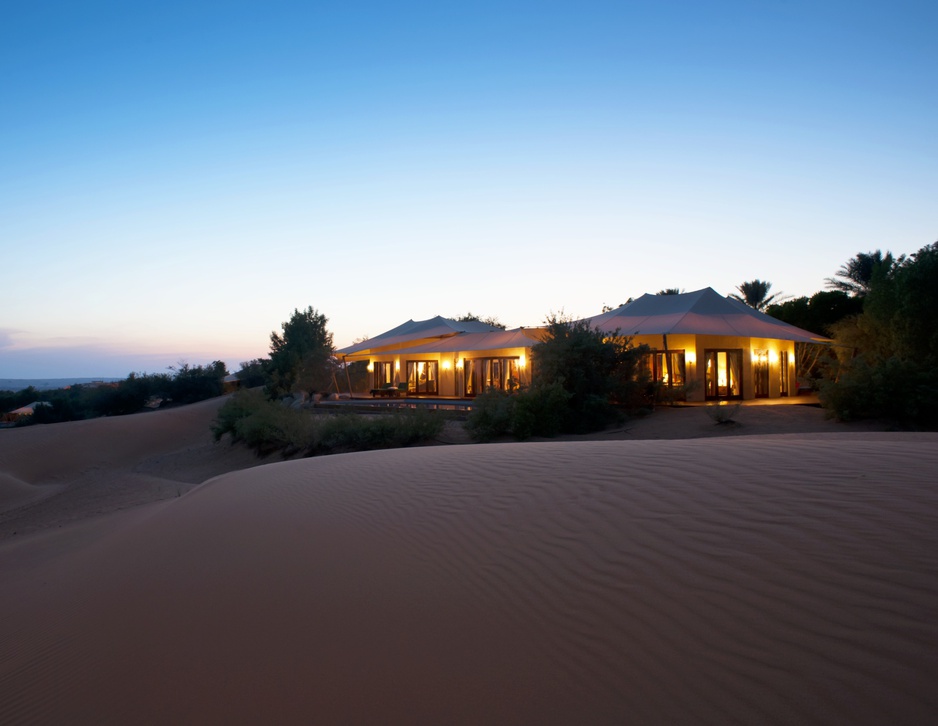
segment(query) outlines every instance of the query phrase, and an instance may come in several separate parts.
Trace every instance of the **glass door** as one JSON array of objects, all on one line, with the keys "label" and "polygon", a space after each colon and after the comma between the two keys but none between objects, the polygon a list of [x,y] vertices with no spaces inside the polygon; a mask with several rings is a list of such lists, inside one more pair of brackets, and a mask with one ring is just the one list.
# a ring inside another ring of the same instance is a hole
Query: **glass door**
[{"label": "glass door", "polygon": [[410,394],[438,395],[438,361],[407,361],[407,370],[408,390]]},{"label": "glass door", "polygon": [[784,397],[789,396],[790,390],[790,386],[789,355],[789,351],[782,351],[780,354],[780,395]]},{"label": "glass door", "polygon": [[753,362],[754,390],[755,397],[760,398],[767,398],[769,395],[769,355],[767,350],[758,350],[754,351]]},{"label": "glass door", "polygon": [[705,376],[706,398],[711,399],[720,399],[741,398],[742,394],[741,374],[742,366],[742,350],[705,350]]}]

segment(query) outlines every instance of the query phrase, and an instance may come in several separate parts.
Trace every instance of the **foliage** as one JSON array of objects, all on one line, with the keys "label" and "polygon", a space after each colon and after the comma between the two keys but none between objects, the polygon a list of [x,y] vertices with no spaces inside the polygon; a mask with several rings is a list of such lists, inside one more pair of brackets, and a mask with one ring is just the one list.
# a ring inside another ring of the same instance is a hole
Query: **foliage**
[{"label": "foliage", "polygon": [[216,442],[228,433],[234,441],[241,441],[262,455],[279,452],[286,456],[299,454],[306,456],[407,446],[439,436],[445,420],[435,412],[423,410],[400,410],[390,414],[367,416],[357,414],[315,415],[268,400],[259,390],[245,390],[237,393],[220,409],[211,428]]},{"label": "foliage", "polygon": [[828,288],[861,298],[870,292],[874,279],[880,276],[889,274],[895,266],[904,261],[904,256],[896,260],[888,250],[885,255],[878,249],[872,252],[859,253],[845,263],[833,277],[824,279]]},{"label": "foliage", "polygon": [[[862,312],[863,302],[860,297],[852,297],[845,292],[838,290],[817,292],[809,298],[805,296],[770,305],[765,311],[768,315],[805,330],[833,338],[837,326],[844,321]],[[835,353],[829,345],[795,342],[796,371],[799,379],[812,381],[812,386],[835,361]]]},{"label": "foliage", "polygon": [[833,335],[833,327],[844,319],[862,312],[863,304],[861,300],[842,291],[820,291],[809,297],[803,296],[768,306],[765,311],[768,315],[805,330],[828,336]]},{"label": "foliage", "polygon": [[490,389],[476,397],[465,427],[475,441],[486,442],[502,436],[510,435],[522,441],[532,436],[553,437],[561,433],[568,415],[570,395],[557,380],[525,389],[513,395],[497,389]]},{"label": "foliage", "polygon": [[369,361],[354,361],[347,364],[343,376],[345,384],[350,386],[351,392],[366,393],[372,388],[372,376],[368,369]]},{"label": "foliage", "polygon": [[754,280],[742,283],[736,288],[740,294],[731,294],[731,297],[759,311],[764,311],[774,301],[779,298],[780,293],[769,295],[772,286],[771,282],[754,279]]},{"label": "foliage", "polygon": [[327,318],[310,306],[304,311],[295,309],[290,319],[282,324],[282,335],[275,332],[270,333],[271,344],[268,391],[271,396],[287,395],[299,390],[314,392],[326,390],[330,385],[334,373],[333,358],[333,335],[326,329]]},{"label": "foliage", "polygon": [[625,303],[622,303],[616,306],[611,306],[603,303],[601,312],[604,313],[623,307],[628,304],[634,301],[635,298],[629,297]]},{"label": "foliage", "polygon": [[242,386],[246,388],[252,388],[262,386],[266,386],[270,381],[270,371],[269,373],[270,360],[265,358],[260,358],[240,363],[240,369],[237,374],[239,380]]},{"label": "foliage", "polygon": [[42,399],[45,394],[32,386],[17,391],[0,391],[0,412],[4,412],[11,411]]},{"label": "foliage", "polygon": [[123,381],[101,385],[78,385],[38,393],[33,389],[26,389],[16,396],[17,400],[28,397],[21,405],[40,399],[49,402],[51,406],[38,408],[34,414],[21,420],[20,425],[53,423],[98,417],[131,414],[144,410],[151,401],[180,404],[190,403],[221,395],[227,370],[223,362],[216,361],[205,366],[193,366],[184,362],[170,369],[171,373],[151,374],[132,373]]},{"label": "foliage", "polygon": [[535,386],[559,385],[569,394],[561,428],[564,433],[584,433],[601,429],[619,418],[619,413],[615,405],[631,408],[641,405],[644,392],[643,382],[638,380],[641,358],[647,351],[647,346],[633,347],[629,338],[591,328],[587,321],[575,321],[553,314],[546,321],[546,339],[533,347],[531,355]]},{"label": "foliage", "polygon": [[175,367],[170,368],[174,374],[167,382],[167,396],[175,403],[186,404],[222,395],[224,387],[224,378],[229,375],[225,363],[216,360],[205,366],[192,366],[184,362]]},{"label": "foliage", "polygon": [[684,290],[680,288],[666,288],[654,293],[658,296],[675,295],[683,294]]},{"label": "foliage", "polygon": [[835,340],[838,345],[838,366],[821,388],[821,402],[838,418],[882,417],[892,419],[903,425],[934,427],[938,424],[938,327],[933,323],[938,317],[938,243],[926,246],[907,258],[903,257],[890,268],[878,266],[863,301],[863,313],[834,326]]},{"label": "foliage", "polygon": [[533,385],[513,393],[491,389],[476,397],[465,427],[476,441],[488,441],[507,434],[521,440],[536,436],[552,437],[560,433],[584,433],[601,429],[622,417],[618,407],[635,408],[644,402],[645,383],[639,376],[641,357],[648,351],[646,346],[633,347],[629,338],[591,328],[587,321],[577,321],[555,314],[547,317],[545,339],[533,347],[531,354],[534,376]]}]

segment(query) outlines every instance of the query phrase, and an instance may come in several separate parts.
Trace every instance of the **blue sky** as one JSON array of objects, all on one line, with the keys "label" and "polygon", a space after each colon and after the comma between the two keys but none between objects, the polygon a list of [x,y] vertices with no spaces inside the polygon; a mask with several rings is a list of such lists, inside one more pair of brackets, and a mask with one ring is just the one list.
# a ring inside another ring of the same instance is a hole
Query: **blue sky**
[{"label": "blue sky", "polygon": [[311,305],[326,315],[339,347],[407,320],[465,313],[496,316],[510,326],[538,324],[552,311],[581,317],[665,286],[731,292],[744,280],[767,279],[784,294],[811,295],[852,255],[877,248],[906,254],[938,239],[938,43],[938,6],[930,2],[533,2],[529,3],[37,2],[5,7],[0,18],[0,248],[4,294],[0,303],[0,377],[111,376],[221,359],[234,371],[239,362],[267,354],[270,335],[295,309]]}]

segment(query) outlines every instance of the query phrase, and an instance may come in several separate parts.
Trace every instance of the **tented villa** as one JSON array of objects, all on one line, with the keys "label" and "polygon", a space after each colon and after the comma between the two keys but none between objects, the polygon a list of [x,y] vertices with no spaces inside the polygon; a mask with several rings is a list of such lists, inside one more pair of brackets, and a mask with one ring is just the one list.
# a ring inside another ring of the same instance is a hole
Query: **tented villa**
[{"label": "tented villa", "polygon": [[[586,319],[594,329],[632,337],[634,345],[645,344],[653,351],[644,361],[650,375],[665,386],[680,389],[688,401],[773,398],[796,395],[795,343],[830,343],[828,339],[767,316],[732,298],[722,297],[709,287],[698,291],[675,295],[645,295],[614,310]],[[471,397],[489,388],[509,390],[532,382],[531,350],[543,337],[543,328],[522,328],[505,331],[477,321],[456,321],[438,317],[423,321],[410,321],[380,335],[337,351],[345,362],[367,361],[375,393],[392,390],[414,396]]]},{"label": "tented villa", "polygon": [[786,397],[796,394],[795,343],[830,343],[829,339],[790,325],[762,313],[735,299],[721,296],[711,288],[677,295],[645,295],[619,308],[588,319],[592,327],[632,337],[634,344],[646,344],[653,352],[646,361],[653,379],[669,386],[683,386],[689,401]]},{"label": "tented villa", "polygon": [[438,316],[424,321],[409,321],[380,335],[337,351],[340,358],[348,362],[367,360],[375,392],[399,386],[409,395],[457,397],[472,397],[489,388],[509,390],[531,383],[529,361],[531,348],[539,339],[539,329],[518,329],[508,331],[477,321],[456,321]]}]

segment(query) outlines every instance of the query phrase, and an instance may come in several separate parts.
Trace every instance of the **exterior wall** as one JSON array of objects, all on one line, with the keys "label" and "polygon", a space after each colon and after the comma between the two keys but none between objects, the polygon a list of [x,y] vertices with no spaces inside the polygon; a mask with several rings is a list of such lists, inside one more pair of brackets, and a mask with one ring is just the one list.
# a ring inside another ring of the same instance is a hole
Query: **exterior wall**
[{"label": "exterior wall", "polygon": [[[788,395],[795,395],[795,342],[785,340],[724,336],[690,335],[668,335],[667,340],[668,351],[684,350],[687,385],[687,400],[691,402],[702,402],[706,400],[706,363],[705,351],[710,350],[742,350],[741,385],[742,400],[747,400],[756,398],[755,363],[760,351],[768,358],[768,399],[781,397],[782,384],[781,353],[788,352],[789,366],[785,374],[788,384]],[[664,351],[664,341],[661,335],[634,336],[633,344],[647,344],[652,350]]]},{"label": "exterior wall", "polygon": [[394,367],[394,384],[407,381],[407,361],[430,361],[438,363],[438,395],[446,397],[464,397],[464,361],[468,359],[495,358],[519,358],[521,362],[521,385],[529,385],[531,381],[530,348],[507,348],[482,351],[431,353],[397,353],[393,351],[386,351],[368,356],[370,375],[373,371],[375,363],[391,363]]}]

